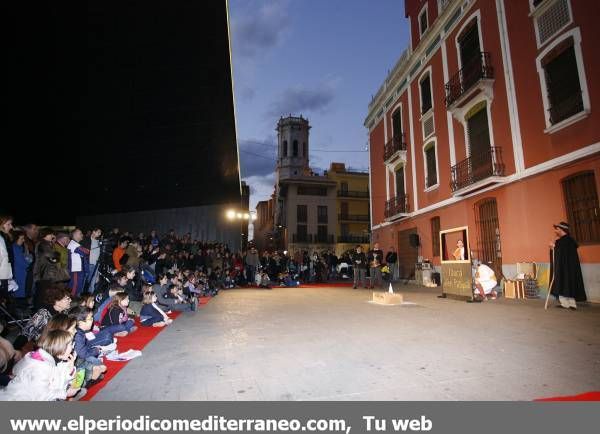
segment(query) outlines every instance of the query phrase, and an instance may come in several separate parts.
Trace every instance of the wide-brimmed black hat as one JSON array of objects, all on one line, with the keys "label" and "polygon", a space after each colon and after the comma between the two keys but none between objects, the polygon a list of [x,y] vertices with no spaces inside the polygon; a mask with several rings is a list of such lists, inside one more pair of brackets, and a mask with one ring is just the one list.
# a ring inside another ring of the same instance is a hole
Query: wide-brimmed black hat
[{"label": "wide-brimmed black hat", "polygon": [[559,228],[566,232],[568,232],[570,231],[570,227],[568,223],[563,221],[559,222],[561,223],[555,224],[552,226],[555,228]]}]

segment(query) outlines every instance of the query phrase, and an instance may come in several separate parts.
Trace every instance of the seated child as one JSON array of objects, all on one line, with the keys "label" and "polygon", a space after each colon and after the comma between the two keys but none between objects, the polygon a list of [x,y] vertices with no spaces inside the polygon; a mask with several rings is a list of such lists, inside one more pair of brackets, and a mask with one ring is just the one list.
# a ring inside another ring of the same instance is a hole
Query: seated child
[{"label": "seated child", "polygon": [[101,343],[112,344],[112,334],[105,329],[97,335],[90,333],[93,322],[93,313],[91,309],[83,306],[78,306],[71,311],[72,316],[76,321],[76,329],[74,339],[74,347],[77,354],[76,367],[85,369],[85,379],[86,385],[90,385],[95,382],[101,380],[107,369],[99,357],[103,354]]},{"label": "seated child", "polygon": [[162,327],[172,323],[172,320],[167,315],[157,304],[157,295],[152,291],[144,293],[143,302],[143,306],[140,313],[140,317],[141,325],[145,326]]},{"label": "seated child", "polygon": [[41,335],[38,342],[39,349],[28,353],[14,366],[13,373],[14,377],[6,387],[0,391],[0,400],[21,401],[47,401],[64,400],[77,394],[81,388],[76,388],[70,385],[75,375],[75,369],[74,364],[76,356],[73,352],[72,336],[69,332],[62,330],[53,330]]},{"label": "seated child", "polygon": [[115,326],[112,329],[114,336],[125,336],[137,330],[133,320],[129,318],[128,310],[129,300],[128,294],[124,292],[119,292],[112,297],[108,310],[102,319],[101,330],[111,326]]}]

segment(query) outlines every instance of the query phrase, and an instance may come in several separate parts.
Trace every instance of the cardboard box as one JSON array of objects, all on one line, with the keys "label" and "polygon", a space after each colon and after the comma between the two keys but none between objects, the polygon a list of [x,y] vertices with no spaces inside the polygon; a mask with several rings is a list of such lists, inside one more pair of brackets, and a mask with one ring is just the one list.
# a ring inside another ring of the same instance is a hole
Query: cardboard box
[{"label": "cardboard box", "polygon": [[525,294],[524,285],[523,281],[519,280],[506,280],[504,288],[504,294],[505,298],[518,299],[525,298]]},{"label": "cardboard box", "polygon": [[399,293],[379,292],[373,292],[373,297],[372,301],[375,303],[387,305],[397,305],[402,304],[403,300],[403,296]]}]

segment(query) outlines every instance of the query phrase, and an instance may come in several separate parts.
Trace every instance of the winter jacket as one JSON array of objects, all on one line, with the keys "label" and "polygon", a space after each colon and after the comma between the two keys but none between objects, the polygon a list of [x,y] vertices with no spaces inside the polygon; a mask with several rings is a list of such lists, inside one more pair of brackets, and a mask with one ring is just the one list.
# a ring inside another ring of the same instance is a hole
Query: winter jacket
[{"label": "winter jacket", "polygon": [[163,315],[155,308],[153,304],[144,304],[141,309],[140,313],[140,317],[141,325],[146,326],[150,326],[154,324],[159,322],[164,321]]},{"label": "winter jacket", "polygon": [[[12,279],[13,276],[12,271],[12,265],[10,259],[12,255],[12,249],[10,244],[7,245],[4,236],[4,234],[0,234],[0,280],[5,280]],[[10,256],[9,253],[8,248],[11,248]]]},{"label": "winter jacket", "polygon": [[93,341],[89,341],[86,336],[86,332],[78,328],[77,327],[73,342],[76,353],[78,358],[85,360],[91,357],[97,358],[100,354],[99,348],[92,346]]},{"label": "winter jacket", "polygon": [[21,298],[26,297],[26,279],[28,271],[32,261],[32,257],[26,251],[24,245],[19,245],[14,242],[12,246],[14,259],[13,268],[13,276],[18,286],[18,290],[13,293],[14,297]]},{"label": "winter jacket", "polygon": [[7,401],[46,401],[65,400],[67,397],[67,389],[75,374],[75,370],[73,365],[63,362],[56,363],[55,358],[41,348],[37,350],[27,353],[22,360],[17,363],[13,369],[14,378],[10,382],[3,390],[0,390],[0,400]]}]

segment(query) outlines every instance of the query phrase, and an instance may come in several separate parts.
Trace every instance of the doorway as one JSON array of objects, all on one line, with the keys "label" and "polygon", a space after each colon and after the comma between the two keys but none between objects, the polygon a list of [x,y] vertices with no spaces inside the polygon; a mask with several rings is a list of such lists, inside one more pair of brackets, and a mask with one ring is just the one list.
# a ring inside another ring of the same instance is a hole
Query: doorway
[{"label": "doorway", "polygon": [[499,279],[502,275],[502,258],[499,223],[497,208],[497,203],[495,198],[487,198],[480,201],[475,204],[475,212],[477,232],[478,259],[492,268]]},{"label": "doorway", "polygon": [[417,227],[397,232],[398,240],[398,249],[397,247],[398,257],[399,275],[400,279],[414,279],[415,275],[415,264],[417,263],[418,255],[418,247],[411,245],[410,239],[412,234],[417,234]]}]

